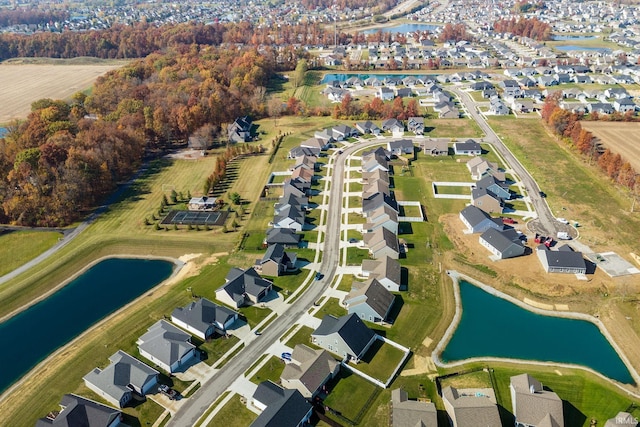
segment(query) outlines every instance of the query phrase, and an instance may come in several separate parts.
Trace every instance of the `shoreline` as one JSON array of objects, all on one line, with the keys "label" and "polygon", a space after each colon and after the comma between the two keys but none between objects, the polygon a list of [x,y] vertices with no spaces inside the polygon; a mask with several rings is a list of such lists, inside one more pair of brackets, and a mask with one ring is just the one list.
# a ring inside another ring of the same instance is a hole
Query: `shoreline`
[{"label": "shoreline", "polygon": [[[178,279],[182,279],[181,274],[185,275],[188,269],[184,268],[190,265],[194,265],[190,259],[185,261],[181,260],[184,256],[179,258],[175,258],[160,256],[144,256],[138,255],[116,254],[101,257],[89,263],[71,277],[62,282],[53,292],[60,289],[98,263],[107,259],[119,258],[122,259],[132,259],[163,260],[171,262],[174,266],[173,270],[170,276],[160,282],[134,299],[98,321],[71,340],[51,353],[44,359],[32,368],[17,381],[0,394],[0,403],[4,402],[13,392],[45,366],[54,358],[62,353],[82,339],[87,335],[97,329],[128,308],[137,303],[149,293],[178,281]],[[38,301],[28,304],[28,307],[21,307],[21,311],[44,299],[39,297]],[[49,296],[53,293],[49,292],[45,295]]]},{"label": "shoreline", "polygon": [[[630,362],[626,355],[617,344],[600,319],[583,313],[541,309],[527,304],[511,296],[462,273],[448,269],[447,274],[452,280],[456,308],[454,316],[449,326],[431,354],[432,360],[437,367],[450,368],[461,366],[469,363],[486,362],[496,362],[515,363],[538,366],[559,367],[574,369],[578,369],[592,373],[635,398],[640,399],[637,389],[640,384],[640,376]],[[636,384],[624,384],[612,379],[589,367],[582,365],[557,362],[550,362],[534,360],[493,357],[475,357],[452,362],[443,362],[440,357],[456,330],[461,318],[462,310],[459,283],[460,278],[496,297],[501,298],[535,314],[554,317],[587,321],[597,326],[599,330],[607,340],[627,368]],[[635,387],[636,390],[632,390],[627,387]]]}]

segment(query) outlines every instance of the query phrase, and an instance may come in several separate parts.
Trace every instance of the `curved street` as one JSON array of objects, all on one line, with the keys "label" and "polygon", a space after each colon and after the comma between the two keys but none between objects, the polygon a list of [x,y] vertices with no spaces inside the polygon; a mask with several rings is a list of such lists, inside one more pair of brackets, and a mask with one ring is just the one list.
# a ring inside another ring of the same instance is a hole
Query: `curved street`
[{"label": "curved street", "polygon": [[464,105],[466,110],[470,117],[474,119],[484,133],[484,142],[491,144],[495,149],[506,161],[520,179],[527,190],[528,196],[537,214],[537,219],[532,220],[533,227],[543,235],[555,237],[558,231],[568,231],[566,225],[558,222],[549,207],[546,201],[540,194],[540,189],[534,179],[508,148],[504,144],[499,137],[489,125],[484,117],[478,110],[475,102],[468,93],[457,88],[451,88],[451,91],[455,93]]},{"label": "curved street", "polygon": [[356,151],[371,145],[379,145],[381,140],[373,139],[343,148],[341,153],[334,155],[330,182],[324,244],[321,266],[319,270],[324,276],[321,280],[312,282],[308,289],[266,328],[262,332],[261,336],[256,336],[218,372],[211,378],[203,382],[198,390],[181,405],[168,424],[172,426],[194,425],[201,416],[220,395],[231,386],[234,381],[241,376],[266,352],[268,348],[280,338],[287,330],[297,322],[332,283],[334,275],[339,264],[340,244],[340,233],[342,210],[342,196],[344,189],[344,174],[345,162],[349,155]]}]

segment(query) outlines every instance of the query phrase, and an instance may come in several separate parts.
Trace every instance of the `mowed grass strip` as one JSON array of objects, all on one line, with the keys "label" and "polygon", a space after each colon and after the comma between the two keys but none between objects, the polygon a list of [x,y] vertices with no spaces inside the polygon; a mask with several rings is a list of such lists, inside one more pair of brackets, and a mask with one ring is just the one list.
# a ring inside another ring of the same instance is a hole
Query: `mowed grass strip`
[{"label": "mowed grass strip", "polygon": [[210,427],[217,427],[221,426],[230,427],[245,427],[250,425],[258,416],[247,408],[245,404],[241,402],[240,397],[241,396],[235,395],[227,403],[213,418],[212,421],[207,425]]},{"label": "mowed grass strip", "polygon": [[2,261],[0,264],[0,277],[10,272],[36,257],[54,245],[63,235],[57,232],[35,231],[7,231],[0,234],[0,258]]},{"label": "mowed grass strip", "polygon": [[369,349],[363,358],[354,368],[384,383],[394,372],[398,365],[401,361],[404,354],[401,350],[396,347],[377,339]]},{"label": "mowed grass strip", "polygon": [[281,374],[284,369],[284,362],[280,358],[275,356],[271,356],[266,362],[252,377],[250,381],[256,384],[266,381],[271,381],[275,383],[279,383]]}]

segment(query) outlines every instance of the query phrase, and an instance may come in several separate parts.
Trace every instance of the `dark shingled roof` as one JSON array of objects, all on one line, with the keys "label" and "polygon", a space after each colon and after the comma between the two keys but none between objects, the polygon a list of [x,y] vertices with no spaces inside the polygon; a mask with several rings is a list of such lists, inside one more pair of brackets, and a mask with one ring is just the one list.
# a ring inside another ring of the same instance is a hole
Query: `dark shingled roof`
[{"label": "dark shingled roof", "polygon": [[514,244],[519,246],[524,247],[523,243],[521,242],[518,234],[514,229],[508,229],[503,231],[499,231],[490,227],[489,229],[482,234],[480,238],[492,245],[495,249],[502,253]]},{"label": "dark shingled roof", "polygon": [[301,237],[301,235],[295,233],[295,231],[291,229],[277,228],[272,228],[267,230],[266,237],[266,243],[270,245],[278,243],[289,246],[298,245]]},{"label": "dark shingled roof", "polygon": [[348,306],[363,304],[367,304],[374,311],[378,314],[380,318],[384,319],[394,302],[395,296],[384,287],[379,281],[374,278],[368,284],[358,289],[352,289],[350,293],[346,296],[344,301]]},{"label": "dark shingled roof", "polygon": [[[267,407],[249,427],[297,427],[311,410],[311,406],[298,390],[292,390],[284,389],[272,383],[268,397],[275,397],[278,393],[281,397],[269,403]],[[281,392],[277,393],[272,386],[279,388]],[[258,388],[259,389],[265,383],[261,383]],[[256,398],[256,393],[253,397]]]},{"label": "dark shingled roof", "polygon": [[474,227],[479,224],[486,219],[490,219],[497,223],[498,225],[503,226],[502,219],[498,218],[493,218],[488,214],[475,206],[469,205],[462,210],[461,213],[471,226]]},{"label": "dark shingled roof", "polygon": [[190,303],[186,306],[177,308],[172,312],[172,317],[182,321],[204,334],[211,324],[217,324],[223,325],[237,314],[234,311],[225,307],[218,305],[207,299],[201,298],[200,300]]},{"label": "dark shingled roof", "polygon": [[314,331],[312,335],[321,336],[325,336],[337,333],[346,343],[356,356],[360,356],[361,353],[374,336],[375,332],[368,328],[355,313],[337,318],[330,315],[325,315],[319,327]]},{"label": "dark shingled roof", "polygon": [[116,409],[73,394],[65,394],[62,399],[60,405],[63,409],[55,419],[43,418],[39,419],[34,426],[38,427],[56,426],[63,427],[107,427],[116,419],[120,416],[121,412]]}]

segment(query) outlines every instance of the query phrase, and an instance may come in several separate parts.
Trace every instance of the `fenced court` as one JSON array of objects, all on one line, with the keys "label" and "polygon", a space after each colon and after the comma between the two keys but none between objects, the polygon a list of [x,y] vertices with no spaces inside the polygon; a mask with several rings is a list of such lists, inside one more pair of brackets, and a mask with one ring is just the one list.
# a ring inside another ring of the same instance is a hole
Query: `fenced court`
[{"label": "fenced court", "polygon": [[199,225],[218,226],[223,225],[228,215],[228,211],[195,211],[173,210],[164,218],[161,224],[193,225]]}]

